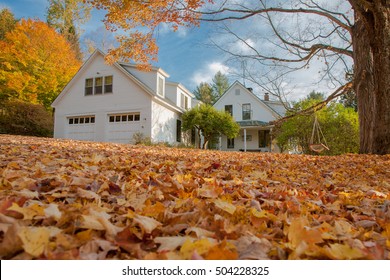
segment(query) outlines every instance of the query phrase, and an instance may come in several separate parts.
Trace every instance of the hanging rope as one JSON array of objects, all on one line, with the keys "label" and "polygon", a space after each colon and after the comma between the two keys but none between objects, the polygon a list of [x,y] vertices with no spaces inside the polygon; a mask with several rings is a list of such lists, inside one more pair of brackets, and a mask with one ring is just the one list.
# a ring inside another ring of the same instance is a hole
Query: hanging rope
[{"label": "hanging rope", "polygon": [[[324,151],[326,148],[326,150],[330,150],[328,146],[324,135],[322,131],[319,123],[317,117],[316,113],[315,115],[312,133],[309,147],[313,152],[320,153]],[[315,138],[316,136],[316,140]]]}]

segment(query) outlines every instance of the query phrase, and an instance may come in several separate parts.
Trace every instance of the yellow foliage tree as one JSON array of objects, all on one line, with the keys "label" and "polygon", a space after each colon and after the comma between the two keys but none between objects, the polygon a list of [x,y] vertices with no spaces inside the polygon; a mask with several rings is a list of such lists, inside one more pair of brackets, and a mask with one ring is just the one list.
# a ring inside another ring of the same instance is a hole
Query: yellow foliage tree
[{"label": "yellow foliage tree", "polygon": [[7,99],[14,98],[36,104],[43,104],[48,110],[52,102],[80,67],[81,63],[77,58],[69,43],[59,34],[45,23],[37,20],[21,20],[12,31],[6,34],[4,41],[0,41],[0,99]]}]

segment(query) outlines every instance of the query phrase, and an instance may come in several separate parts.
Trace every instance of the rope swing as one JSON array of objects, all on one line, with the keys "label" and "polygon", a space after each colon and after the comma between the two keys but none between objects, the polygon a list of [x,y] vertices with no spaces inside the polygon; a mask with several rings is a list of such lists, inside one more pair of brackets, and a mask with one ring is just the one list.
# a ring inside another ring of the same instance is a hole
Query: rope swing
[{"label": "rope swing", "polygon": [[314,121],[312,134],[309,145],[309,149],[314,152],[319,153],[323,152],[325,150],[330,150],[327,144],[326,140],[322,131],[316,115],[315,116]]}]

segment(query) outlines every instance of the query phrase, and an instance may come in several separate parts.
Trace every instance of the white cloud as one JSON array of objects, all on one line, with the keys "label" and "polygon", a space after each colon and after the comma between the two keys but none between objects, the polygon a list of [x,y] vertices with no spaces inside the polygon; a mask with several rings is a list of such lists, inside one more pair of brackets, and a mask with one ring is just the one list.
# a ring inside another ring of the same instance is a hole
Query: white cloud
[{"label": "white cloud", "polygon": [[180,25],[176,31],[174,31],[171,25],[167,23],[161,23],[158,28],[158,34],[162,36],[175,34],[179,37],[182,38],[186,37],[188,33],[188,29],[185,27],[181,26]]},{"label": "white cloud", "polygon": [[210,83],[215,74],[219,71],[223,74],[227,74],[229,70],[229,67],[220,62],[211,62],[195,72],[192,77],[191,82],[196,86],[200,84],[201,82],[205,82]]}]

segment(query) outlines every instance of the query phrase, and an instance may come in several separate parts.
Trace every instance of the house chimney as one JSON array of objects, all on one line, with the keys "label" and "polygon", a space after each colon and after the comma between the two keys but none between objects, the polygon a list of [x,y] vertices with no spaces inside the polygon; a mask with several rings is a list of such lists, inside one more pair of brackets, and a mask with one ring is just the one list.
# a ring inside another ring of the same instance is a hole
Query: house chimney
[{"label": "house chimney", "polygon": [[265,93],[264,96],[264,101],[269,101],[269,93]]},{"label": "house chimney", "polygon": [[247,88],[252,94],[253,92],[253,88],[249,87]]}]

